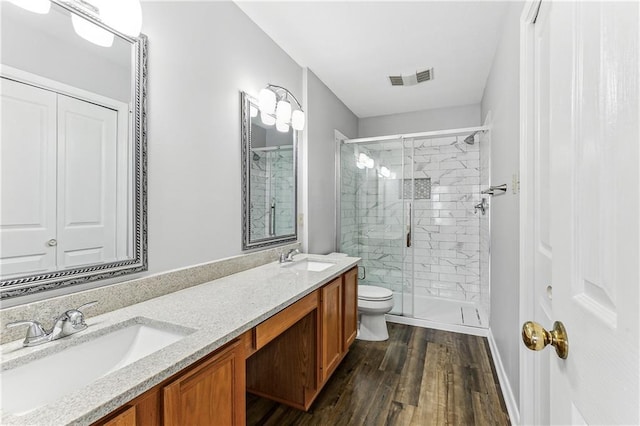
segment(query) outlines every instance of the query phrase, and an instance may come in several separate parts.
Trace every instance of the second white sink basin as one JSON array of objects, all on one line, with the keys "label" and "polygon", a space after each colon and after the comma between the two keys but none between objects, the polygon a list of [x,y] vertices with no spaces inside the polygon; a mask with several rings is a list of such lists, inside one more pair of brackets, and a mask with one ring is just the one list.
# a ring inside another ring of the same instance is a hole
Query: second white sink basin
[{"label": "second white sink basin", "polygon": [[112,330],[83,342],[56,352],[44,355],[37,359],[0,372],[1,388],[1,411],[6,414],[21,415],[62,398],[108,374],[135,362],[181,339],[193,331],[175,326],[165,327],[161,324],[145,321],[139,318],[121,324],[115,325]]},{"label": "second white sink basin", "polygon": [[293,269],[300,270],[304,270],[317,272],[325,270],[335,265],[335,263],[319,261],[319,260],[305,259],[300,261],[294,262],[291,267]]}]

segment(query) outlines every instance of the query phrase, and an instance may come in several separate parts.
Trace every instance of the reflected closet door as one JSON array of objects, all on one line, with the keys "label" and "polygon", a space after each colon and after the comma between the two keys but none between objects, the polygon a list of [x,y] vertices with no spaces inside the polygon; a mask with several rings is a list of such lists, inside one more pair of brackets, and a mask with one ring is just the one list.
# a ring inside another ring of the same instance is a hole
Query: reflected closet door
[{"label": "reflected closet door", "polygon": [[51,92],[3,78],[1,86],[1,141],[0,156],[2,198],[0,216],[0,244],[1,256],[0,265],[4,277],[18,276],[44,272],[55,269],[56,243],[56,222],[55,218],[56,198],[56,94]]}]

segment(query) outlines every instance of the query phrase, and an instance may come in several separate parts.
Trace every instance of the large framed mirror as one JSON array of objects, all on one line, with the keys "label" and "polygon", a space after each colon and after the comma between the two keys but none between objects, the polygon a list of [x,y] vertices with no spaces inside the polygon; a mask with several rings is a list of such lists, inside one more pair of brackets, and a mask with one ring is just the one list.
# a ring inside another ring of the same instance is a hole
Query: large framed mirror
[{"label": "large framed mirror", "polygon": [[[8,2],[1,2],[1,46],[0,83],[2,107],[1,112],[0,166],[2,171],[0,201],[0,298],[6,299],[147,270],[146,195],[146,120],[145,113],[147,40],[145,36],[131,38],[104,25],[83,8],[88,2],[65,0],[53,0],[46,14],[33,13]],[[82,31],[91,33],[85,38],[79,37]]]},{"label": "large framed mirror", "polygon": [[241,92],[243,196],[243,250],[247,250],[285,243],[297,240],[297,139],[296,132],[292,127],[286,132],[279,132],[273,124],[267,125],[261,120],[256,100],[246,93]]}]

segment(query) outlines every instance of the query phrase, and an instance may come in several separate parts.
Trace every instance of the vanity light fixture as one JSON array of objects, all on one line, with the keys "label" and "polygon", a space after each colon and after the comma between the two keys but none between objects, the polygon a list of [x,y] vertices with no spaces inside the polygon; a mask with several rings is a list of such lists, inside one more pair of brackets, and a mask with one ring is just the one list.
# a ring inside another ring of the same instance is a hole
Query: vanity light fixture
[{"label": "vanity light fixture", "polygon": [[[142,23],[142,12],[140,0],[12,0],[8,0],[12,3],[25,9],[36,13],[45,14],[49,12],[52,1],[65,7],[75,9],[113,29],[118,32],[130,37],[138,37],[141,31]],[[114,34],[108,31],[89,19],[85,19],[81,14],[72,13],[71,18],[74,31],[81,37],[99,46],[110,47],[114,40]]]},{"label": "vanity light fixture", "polygon": [[266,125],[270,126],[275,124],[276,123],[276,119],[274,116],[264,112],[259,113],[261,117],[261,121]]},{"label": "vanity light fixture", "polygon": [[8,0],[13,4],[29,11],[40,14],[45,14],[49,13],[51,6],[50,0]]},{"label": "vanity light fixture", "polygon": [[71,17],[73,29],[79,36],[92,43],[104,47],[111,47],[114,40],[114,34],[102,28],[79,15],[73,14]]},{"label": "vanity light fixture", "polygon": [[[281,86],[270,84],[259,92],[258,100],[259,106],[264,123],[268,125],[270,124],[264,120],[266,114],[272,118],[275,113],[276,129],[282,132],[288,132],[290,127],[296,130],[303,130],[305,123],[305,116],[300,103],[292,93],[287,89]],[[292,99],[297,106],[292,112]]]}]

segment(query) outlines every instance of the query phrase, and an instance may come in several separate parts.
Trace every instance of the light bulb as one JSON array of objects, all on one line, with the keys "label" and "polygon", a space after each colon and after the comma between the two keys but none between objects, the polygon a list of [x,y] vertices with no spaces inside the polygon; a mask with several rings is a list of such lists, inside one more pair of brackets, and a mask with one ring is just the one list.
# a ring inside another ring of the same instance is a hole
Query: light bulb
[{"label": "light bulb", "polygon": [[359,169],[364,169],[365,167],[364,163],[362,163],[359,161],[356,162],[356,167]]},{"label": "light bulb", "polygon": [[383,166],[380,169],[380,175],[387,178],[390,177],[391,174],[389,169],[387,167]]},{"label": "light bulb", "polygon": [[370,169],[372,169],[375,165],[374,160],[372,158],[368,158],[368,160],[365,164],[366,167]]},{"label": "light bulb", "polygon": [[273,116],[263,112],[260,113],[262,114],[260,114],[262,122],[266,125],[270,126],[276,123],[276,119]]},{"label": "light bulb", "polygon": [[359,162],[363,164],[367,164],[369,159],[368,155],[365,153],[360,153],[358,159]]},{"label": "light bulb", "polygon": [[45,14],[49,13],[51,6],[51,2],[48,0],[9,0],[11,3],[24,9],[32,12],[41,14]]},{"label": "light bulb", "polygon": [[295,110],[292,114],[291,119],[292,127],[296,130],[303,130],[305,123],[305,115],[303,111],[299,110]]},{"label": "light bulb", "polygon": [[263,112],[267,114],[274,114],[276,107],[276,94],[268,88],[265,88],[260,91],[259,96],[259,109]]},{"label": "light bulb", "polygon": [[79,16],[75,14],[72,14],[72,25],[76,33],[81,37],[90,42],[103,47],[108,47],[112,46],[114,39],[114,34]]},{"label": "light bulb", "polygon": [[288,123],[291,118],[291,105],[288,101],[284,100],[280,100],[277,104],[276,111],[276,118],[277,122],[284,123]]},{"label": "light bulb", "polygon": [[277,121],[276,119],[276,129],[281,132],[285,133],[289,131],[289,124],[288,124],[285,122]]},{"label": "light bulb", "polygon": [[142,12],[141,5],[139,0],[93,0],[99,10],[100,18],[105,24],[122,33],[132,37],[136,37],[140,34],[142,26]]}]

